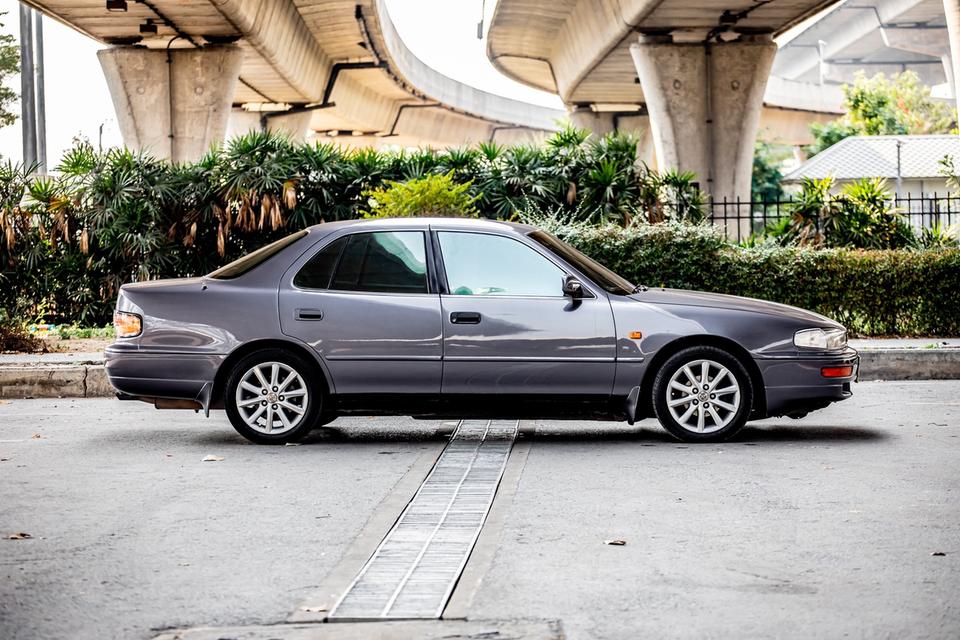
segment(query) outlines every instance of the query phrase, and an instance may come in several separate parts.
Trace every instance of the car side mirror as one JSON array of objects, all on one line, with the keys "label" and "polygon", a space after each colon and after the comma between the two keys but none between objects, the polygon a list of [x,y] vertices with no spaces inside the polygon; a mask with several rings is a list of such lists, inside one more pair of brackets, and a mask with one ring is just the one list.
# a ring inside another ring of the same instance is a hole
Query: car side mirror
[{"label": "car side mirror", "polygon": [[562,289],[563,294],[574,299],[580,299],[584,297],[584,290],[582,284],[576,277],[567,275],[564,279]]}]

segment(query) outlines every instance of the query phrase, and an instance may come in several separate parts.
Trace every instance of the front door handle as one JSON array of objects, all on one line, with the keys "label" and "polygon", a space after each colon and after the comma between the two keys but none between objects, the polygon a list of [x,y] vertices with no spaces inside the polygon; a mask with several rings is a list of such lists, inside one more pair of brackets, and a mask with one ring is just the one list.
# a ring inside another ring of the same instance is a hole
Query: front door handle
[{"label": "front door handle", "polygon": [[295,319],[303,321],[318,321],[323,319],[323,311],[316,309],[297,309],[295,313]]},{"label": "front door handle", "polygon": [[450,316],[451,323],[456,324],[479,324],[481,320],[481,316],[480,313],[474,312],[453,312]]}]

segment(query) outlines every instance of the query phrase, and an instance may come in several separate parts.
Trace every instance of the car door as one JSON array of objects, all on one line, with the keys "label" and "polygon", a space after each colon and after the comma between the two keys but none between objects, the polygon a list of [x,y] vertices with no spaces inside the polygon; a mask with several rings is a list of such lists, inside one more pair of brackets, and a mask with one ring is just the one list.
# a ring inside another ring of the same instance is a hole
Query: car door
[{"label": "car door", "polygon": [[610,395],[615,371],[615,331],[610,303],[603,292],[584,282],[587,297],[575,300],[562,294],[563,280],[568,274],[559,261],[515,237],[485,232],[433,230],[445,274],[447,292],[441,295],[444,353],[442,394],[550,394],[602,396]]},{"label": "car door", "polygon": [[436,394],[440,392],[442,344],[439,295],[431,284],[426,229],[392,229],[348,234],[322,241],[316,250],[301,258],[285,275],[279,287],[281,326],[284,333],[311,345],[324,358],[337,394]]}]

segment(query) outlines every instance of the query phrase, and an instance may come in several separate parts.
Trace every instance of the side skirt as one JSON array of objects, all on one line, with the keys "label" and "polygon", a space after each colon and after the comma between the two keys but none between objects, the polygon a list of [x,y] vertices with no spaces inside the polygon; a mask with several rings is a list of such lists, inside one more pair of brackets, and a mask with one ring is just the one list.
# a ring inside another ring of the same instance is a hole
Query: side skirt
[{"label": "side skirt", "polygon": [[431,394],[351,394],[334,397],[334,412],[340,415],[409,415],[420,418],[464,418],[475,417],[494,418],[609,419],[626,420],[625,399],[608,396],[580,395],[576,396],[562,395],[503,395],[469,394],[446,396]]}]

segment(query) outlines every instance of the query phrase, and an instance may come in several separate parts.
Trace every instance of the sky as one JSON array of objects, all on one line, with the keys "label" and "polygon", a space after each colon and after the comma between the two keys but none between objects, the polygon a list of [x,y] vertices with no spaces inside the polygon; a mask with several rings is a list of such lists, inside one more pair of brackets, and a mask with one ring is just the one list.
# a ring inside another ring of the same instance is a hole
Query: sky
[{"label": "sky", "polygon": [[[557,96],[527,87],[500,74],[487,59],[485,52],[486,41],[476,37],[478,23],[484,10],[489,14],[496,0],[387,0],[388,9],[399,33],[413,53],[441,73],[484,90],[520,100],[557,108],[562,106]],[[46,108],[48,152],[48,164],[51,170],[75,137],[84,137],[95,145],[102,141],[104,147],[121,145],[122,141],[108,89],[95,53],[104,46],[54,20],[44,18]],[[14,125],[0,128],[0,157],[17,161],[22,160],[22,139],[19,120]],[[12,34],[19,40],[19,3],[15,0],[0,0],[2,32]],[[16,76],[7,81],[16,92],[20,93],[20,78]]]}]

